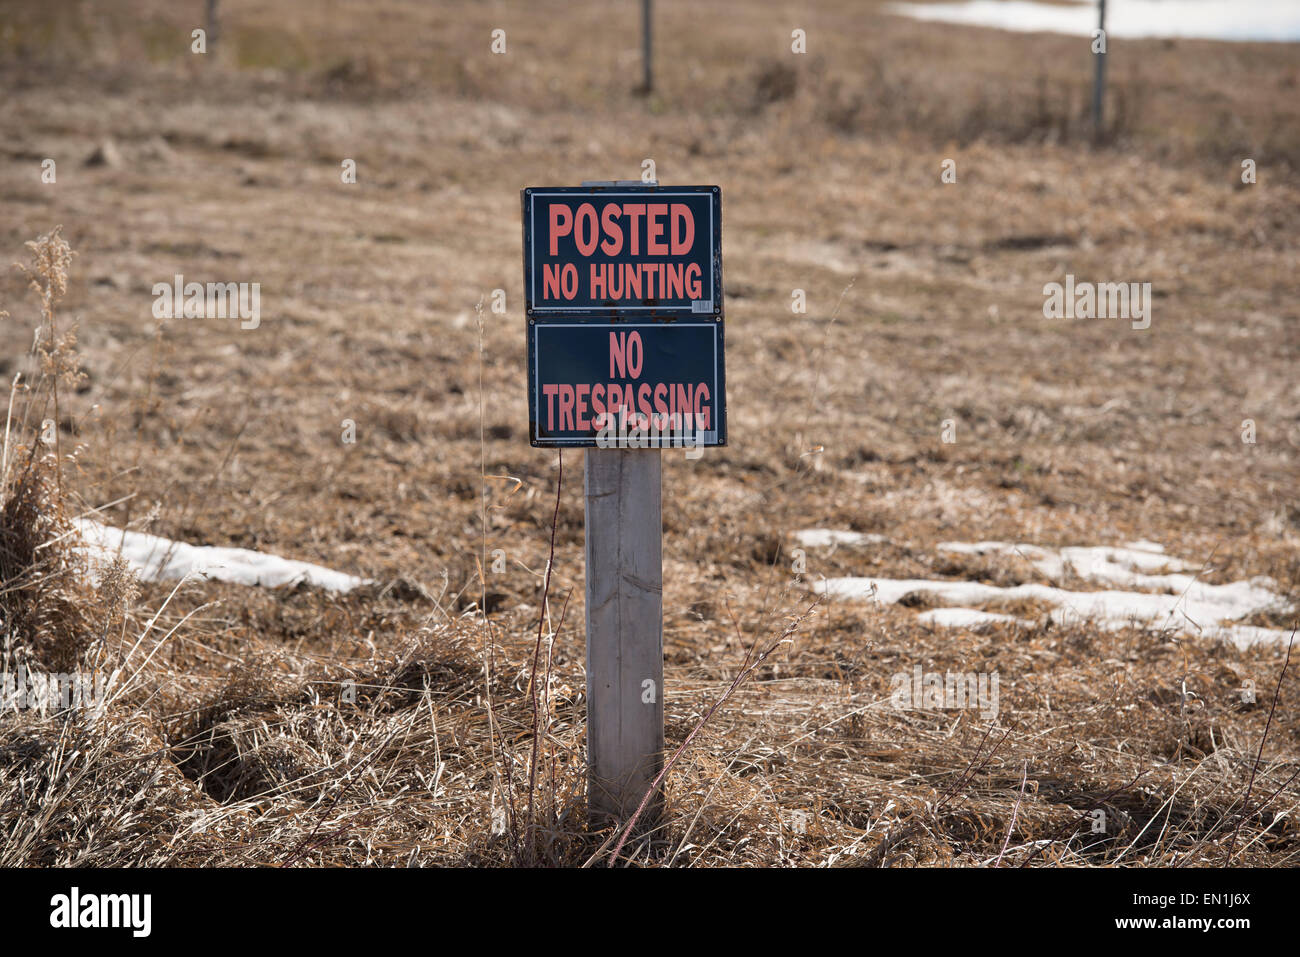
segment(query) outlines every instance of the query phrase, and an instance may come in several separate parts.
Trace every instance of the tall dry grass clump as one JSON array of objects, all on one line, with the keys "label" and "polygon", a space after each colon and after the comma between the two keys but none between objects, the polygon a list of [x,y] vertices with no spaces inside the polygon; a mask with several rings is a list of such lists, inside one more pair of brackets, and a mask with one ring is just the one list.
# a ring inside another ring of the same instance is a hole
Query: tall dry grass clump
[{"label": "tall dry grass clump", "polygon": [[86,564],[69,511],[62,473],[62,415],[60,387],[73,389],[82,378],[74,330],[59,332],[56,308],[66,291],[73,252],[58,228],[28,244],[31,265],[19,265],[40,300],[41,319],[32,349],[37,371],[35,386],[28,389],[17,374],[11,387],[0,471],[0,610],[4,631],[4,664],[7,671],[24,664],[61,672],[75,669],[98,632],[97,621],[103,614],[102,600],[89,583]]}]

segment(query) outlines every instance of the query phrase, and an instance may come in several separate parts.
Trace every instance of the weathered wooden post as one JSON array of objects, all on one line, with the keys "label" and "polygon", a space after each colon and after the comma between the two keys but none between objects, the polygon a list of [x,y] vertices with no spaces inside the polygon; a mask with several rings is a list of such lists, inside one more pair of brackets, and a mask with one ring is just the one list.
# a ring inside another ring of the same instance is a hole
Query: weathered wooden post
[{"label": "weathered wooden post", "polygon": [[652,55],[653,48],[652,35],[652,0],[642,0],[643,55],[643,92],[649,94],[653,88],[653,78]]},{"label": "weathered wooden post", "polygon": [[[659,187],[656,182],[588,182],[579,188],[526,188],[522,194],[525,300],[528,323],[530,442],[537,447],[584,447],[585,509],[588,808],[594,825],[625,821],[639,808],[664,762],[661,449],[725,445],[726,419],[721,257],[721,200],[719,187]],[[639,823],[651,827],[661,814],[662,796],[657,793],[646,806]]]},{"label": "weathered wooden post", "polygon": [[218,0],[206,0],[206,44],[209,51],[215,53],[219,38]]},{"label": "weathered wooden post", "polygon": [[1103,109],[1105,78],[1105,68],[1108,45],[1108,39],[1105,33],[1105,22],[1106,0],[1098,0],[1099,12],[1099,26],[1101,46],[1100,52],[1096,52],[1096,44],[1094,40],[1095,71],[1092,107],[1094,140],[1100,142],[1103,131]]},{"label": "weathered wooden post", "polygon": [[[585,451],[586,646],[588,719],[588,795],[589,817],[620,821],[629,819],[662,767],[664,744],[663,710],[661,452],[656,449],[591,448]],[[658,795],[642,817],[649,826],[660,816]]]}]

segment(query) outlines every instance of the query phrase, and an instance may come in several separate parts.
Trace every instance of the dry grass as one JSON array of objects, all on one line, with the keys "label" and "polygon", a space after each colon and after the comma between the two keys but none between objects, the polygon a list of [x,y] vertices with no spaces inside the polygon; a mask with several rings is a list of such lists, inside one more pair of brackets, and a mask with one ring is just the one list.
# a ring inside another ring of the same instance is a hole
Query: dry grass
[{"label": "dry grass", "polygon": [[[120,677],[103,713],[0,715],[0,864],[573,865],[609,862],[618,835],[587,830],[583,792],[582,500],[573,456],[557,504],[555,456],[526,447],[517,188],[633,173],[652,155],[665,182],[721,182],[726,204],[731,448],[665,468],[666,737],[678,749],[760,649],[802,614],[818,576],[951,577],[1011,585],[1032,573],[1011,559],[937,554],[939,540],[1005,539],[1055,545],[1157,540],[1219,581],[1266,574],[1300,597],[1296,282],[1295,67],[1285,47],[1142,41],[1115,56],[1116,124],[1106,149],[1080,147],[1087,66],[1074,40],[925,27],[833,2],[793,25],[780,5],[710,5],[711,30],[692,29],[694,4],[656,3],[675,56],[655,96],[634,96],[635,36],[612,27],[608,8],[472,4],[228,4],[227,44],[213,63],[190,58],[183,6],[139,0],[68,20],[35,3],[12,4],[0,54],[6,144],[0,150],[0,240],[9,251],[61,220],[78,250],[71,272],[55,237],[37,245],[35,306],[17,271],[1,282],[4,355],[20,356],[45,329],[10,409],[0,536],[6,667],[94,668]],[[666,779],[668,817],[618,856],[639,865],[1286,866],[1296,863],[1297,682],[1282,650],[1088,625],[936,630],[903,606],[825,604],[704,723]],[[258,548],[358,573],[377,583],[347,595],[202,582],[134,584],[120,569],[91,585],[66,523],[93,506],[110,522],[188,541]],[[1041,285],[1064,274],[1153,281],[1159,298],[1149,334],[1041,321]],[[261,281],[265,316],[260,330],[151,317],[150,286],[181,271],[188,279]],[[1000,673],[1000,725],[971,713],[890,708],[890,677],[920,664],[927,670]],[[789,531],[811,526],[885,534],[881,546],[809,550],[805,580],[792,581]],[[792,25],[809,30],[812,54],[792,65],[785,54]],[[124,158],[119,166],[80,165],[110,135]],[[1259,188],[1235,187],[1241,155],[1260,161]],[[513,309],[505,318],[474,311],[498,287]],[[510,59],[486,54],[495,25],[509,33]],[[42,157],[58,157],[58,188],[38,182]],[[957,158],[959,186],[939,186],[939,162]],[[337,180],[345,156],[360,161],[355,190]],[[790,289],[808,290],[810,314],[789,313]],[[1257,446],[1238,440],[1245,417],[1260,423]],[[343,418],[357,422],[357,446],[338,442]],[[942,419],[957,419],[957,444],[939,442]],[[38,440],[49,417],[58,422],[54,447]],[[507,571],[483,568],[502,547]]]}]

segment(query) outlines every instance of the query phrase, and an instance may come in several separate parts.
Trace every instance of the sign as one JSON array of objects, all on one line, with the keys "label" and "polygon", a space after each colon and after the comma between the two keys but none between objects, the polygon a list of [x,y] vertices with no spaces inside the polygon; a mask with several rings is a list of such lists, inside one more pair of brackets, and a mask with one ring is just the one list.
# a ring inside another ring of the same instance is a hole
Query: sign
[{"label": "sign", "polygon": [[722,322],[711,319],[673,322],[566,320],[552,319],[530,322],[528,332],[530,383],[530,435],[533,446],[582,446],[604,448],[693,448],[726,445],[725,389]]},{"label": "sign", "polygon": [[532,188],[523,190],[525,304],[528,317],[587,315],[606,317],[669,318],[722,316],[721,239],[721,190],[714,186],[674,187],[641,186],[631,187]]},{"label": "sign", "polygon": [[529,188],[522,191],[525,296],[528,328],[530,442],[532,446],[643,449],[726,445],[725,372],[721,259],[721,195],[717,186],[667,187],[636,185],[611,185],[574,188]]}]

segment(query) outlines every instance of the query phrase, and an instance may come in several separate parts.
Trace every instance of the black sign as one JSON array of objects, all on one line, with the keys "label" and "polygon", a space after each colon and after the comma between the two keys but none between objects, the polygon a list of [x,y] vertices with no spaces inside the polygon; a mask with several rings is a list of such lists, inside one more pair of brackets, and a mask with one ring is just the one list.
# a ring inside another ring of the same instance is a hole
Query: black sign
[{"label": "black sign", "polygon": [[522,195],[528,348],[530,440],[533,445],[620,448],[691,448],[726,445],[726,412],[721,251],[721,200],[719,187],[610,186],[524,190]]},{"label": "black sign", "polygon": [[572,188],[530,188],[522,191],[526,312],[531,317],[586,315],[604,317],[650,318],[713,317],[722,315],[721,240],[721,203],[719,187],[612,186]]},{"label": "black sign", "polygon": [[726,444],[725,373],[722,322],[711,319],[668,323],[626,321],[542,320],[529,323],[530,436],[533,446],[578,446],[614,448],[693,448]]}]

